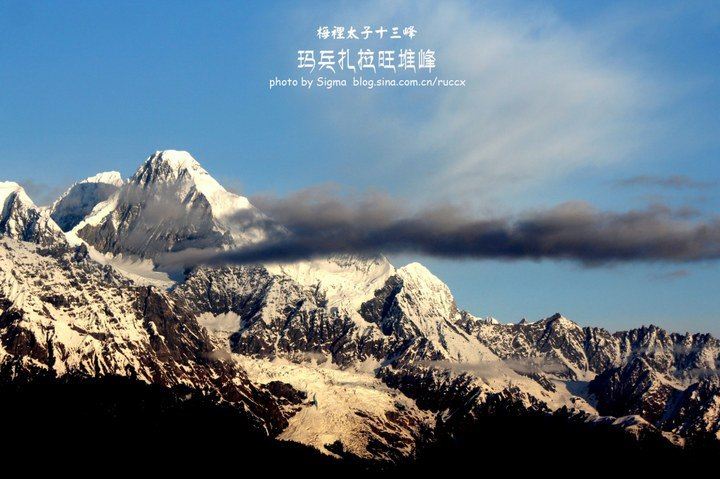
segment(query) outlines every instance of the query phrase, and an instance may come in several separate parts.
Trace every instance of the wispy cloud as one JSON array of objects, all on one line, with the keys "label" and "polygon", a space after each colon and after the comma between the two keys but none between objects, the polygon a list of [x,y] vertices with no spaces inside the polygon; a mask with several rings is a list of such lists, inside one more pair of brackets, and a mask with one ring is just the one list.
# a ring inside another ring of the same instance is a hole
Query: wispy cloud
[{"label": "wispy cloud", "polygon": [[685,269],[677,269],[670,271],[651,275],[651,279],[662,281],[671,281],[681,279],[690,276],[690,271]]},{"label": "wispy cloud", "polygon": [[718,181],[702,181],[694,179],[684,175],[657,176],[653,175],[639,175],[621,179],[615,182],[616,185],[622,187],[654,187],[674,189],[706,189],[717,185]]},{"label": "wispy cloud", "polygon": [[[367,135],[383,147],[382,171],[403,174],[403,184],[421,194],[423,190],[438,195],[455,196],[462,193],[513,192],[565,175],[579,167],[604,165],[628,158],[640,145],[650,127],[647,114],[661,97],[647,75],[622,62],[596,42],[596,33],[570,26],[549,10],[524,6],[522,14],[509,14],[506,7],[491,3],[401,3],[388,7],[378,4],[362,9],[372,11],[378,22],[410,21],[421,27],[416,44],[437,50],[439,77],[467,79],[467,87],[426,91],[376,91],[370,96],[353,92],[333,103],[334,112],[351,112],[359,128],[348,127],[346,116],[340,124],[354,135]],[[338,21],[365,17],[351,8],[337,13]]]}]

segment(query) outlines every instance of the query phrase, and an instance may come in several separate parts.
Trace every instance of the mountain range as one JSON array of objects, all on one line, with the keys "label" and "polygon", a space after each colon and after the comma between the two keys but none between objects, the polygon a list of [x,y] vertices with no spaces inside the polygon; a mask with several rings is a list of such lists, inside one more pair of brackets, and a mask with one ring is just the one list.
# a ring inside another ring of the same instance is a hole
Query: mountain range
[{"label": "mountain range", "polygon": [[559,421],[616,434],[638,444],[658,444],[676,450],[720,444],[720,341],[708,334],[672,333],[652,325],[621,332],[581,326],[557,313],[538,321],[503,324],[490,317],[479,317],[457,307],[449,287],[418,262],[396,268],[384,257],[337,256],[285,264],[199,266],[179,271],[163,271],[156,260],[163,254],[200,249],[233,250],[278,234],[291,234],[244,198],[226,190],[187,152],[167,150],[153,153],[128,180],[116,172],[101,173],[74,184],[49,207],[37,207],[18,183],[0,182],[0,383],[10,385],[53,381],[80,383],[120,378],[178,393],[180,398],[201,396],[215,406],[233,409],[259,436],[302,444],[331,457],[389,464],[413,461],[421,450],[494,418]]}]

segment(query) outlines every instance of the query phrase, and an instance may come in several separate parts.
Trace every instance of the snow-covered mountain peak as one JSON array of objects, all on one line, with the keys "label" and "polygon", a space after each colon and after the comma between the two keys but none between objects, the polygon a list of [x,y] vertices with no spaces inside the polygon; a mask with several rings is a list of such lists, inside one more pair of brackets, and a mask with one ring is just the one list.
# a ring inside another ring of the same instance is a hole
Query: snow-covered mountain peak
[{"label": "snow-covered mountain peak", "polygon": [[438,278],[431,273],[425,266],[418,262],[413,262],[401,267],[398,271],[399,273],[402,272],[409,275],[420,277],[426,277],[437,282],[441,282]]},{"label": "snow-covered mountain peak", "polygon": [[123,185],[123,180],[121,174],[117,171],[110,171],[106,172],[101,172],[93,176],[87,178],[78,183],[100,183],[113,185],[119,187]]},{"label": "snow-covered mountain peak", "polygon": [[115,193],[124,183],[120,173],[116,171],[100,172],[74,184],[64,192],[62,196],[55,201],[50,208],[50,215],[63,231],[67,232],[71,230],[90,214],[98,204],[105,201]]},{"label": "snow-covered mountain peak", "polygon": [[555,327],[566,328],[575,328],[579,329],[580,327],[578,324],[570,320],[559,313],[555,313],[555,314],[551,316],[540,321],[539,323],[549,326]]},{"label": "snow-covered mountain peak", "polygon": [[189,152],[180,150],[159,150],[152,154],[145,163],[164,164],[177,171],[184,169],[195,170],[202,170],[204,171],[199,163]]},{"label": "snow-covered mountain peak", "polygon": [[395,275],[389,278],[384,289],[377,292],[374,299],[363,305],[363,314],[367,320],[379,324],[384,334],[392,334],[403,341],[410,341],[413,345],[404,352],[401,360],[426,359],[445,359],[453,361],[475,363],[496,357],[474,338],[464,332],[456,323],[462,316],[455,305],[455,301],[447,285],[419,263],[412,263],[397,270]]},{"label": "snow-covered mountain peak", "polygon": [[159,254],[191,248],[227,248],[238,247],[262,240],[267,236],[269,226],[264,216],[251,205],[247,198],[232,193],[223,188],[189,153],[182,151],[166,150],[155,152],[140,166],[136,172],[117,192],[95,208],[76,227],[78,237],[101,252],[152,259]]},{"label": "snow-covered mountain peak", "polygon": [[219,221],[233,221],[232,216],[239,211],[248,209],[252,206],[247,198],[229,192],[219,183],[186,151],[165,150],[156,152],[143,163],[130,180],[133,184],[145,188],[176,188],[178,198],[183,199],[189,195],[198,194],[202,195],[209,203],[213,214]]},{"label": "snow-covered mountain peak", "polygon": [[445,295],[450,296],[451,302],[452,298],[449,288],[437,277],[424,266],[416,261],[396,270],[398,275],[406,284],[412,284],[422,289],[426,289],[435,292],[443,293]]},{"label": "snow-covered mountain peak", "polygon": [[31,199],[27,195],[23,187],[16,182],[8,181],[0,182],[0,204],[5,205],[10,197],[12,196],[27,205],[31,206],[35,206]]},{"label": "snow-covered mountain peak", "polygon": [[[174,183],[181,179],[192,183],[195,178],[199,176],[210,176],[192,156],[187,151],[165,150],[163,151],[157,151],[146,159],[135,172],[130,181],[140,186],[149,186],[166,183]],[[217,183],[216,188],[221,189],[221,186]]]},{"label": "snow-covered mountain peak", "polygon": [[186,151],[165,150],[161,151],[157,151],[146,159],[140,166],[130,180],[139,185],[146,185],[170,182],[175,182],[181,179],[192,181],[205,178],[207,186],[213,186],[215,189],[224,190],[224,188],[216,182],[202,166]]},{"label": "snow-covered mountain peak", "polygon": [[420,308],[426,307],[440,317],[449,318],[453,317],[456,312],[454,299],[447,285],[429,271],[428,269],[418,262],[413,262],[397,270],[397,275],[402,281],[406,288],[418,292],[422,304],[415,305]]},{"label": "snow-covered mountain peak", "polygon": [[59,241],[64,242],[62,232],[58,226],[50,217],[49,212],[45,209],[38,208],[26,193],[22,186],[15,182],[0,182],[0,236],[7,236],[18,240],[38,243],[49,244]]}]

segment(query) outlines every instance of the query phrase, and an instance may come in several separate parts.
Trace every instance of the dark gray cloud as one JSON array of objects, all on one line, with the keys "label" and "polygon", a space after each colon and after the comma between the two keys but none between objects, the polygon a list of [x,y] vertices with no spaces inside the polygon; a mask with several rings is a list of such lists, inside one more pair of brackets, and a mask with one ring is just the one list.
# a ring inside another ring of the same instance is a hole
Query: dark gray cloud
[{"label": "dark gray cloud", "polygon": [[[376,255],[380,253],[412,253],[452,259],[569,260],[591,265],[616,262],[659,261],[680,263],[720,259],[720,219],[692,220],[682,214],[661,205],[619,213],[601,211],[584,202],[565,203],[551,209],[531,212],[514,217],[476,218],[457,206],[441,205],[420,211],[407,212],[393,199],[377,195],[355,199],[341,198],[311,189],[282,199],[263,197],[254,199],[254,203],[274,221],[285,226],[288,233],[272,234],[266,241],[240,249],[227,251],[188,250],[158,257],[160,264],[180,265],[211,264],[243,264],[302,260],[336,254]],[[248,218],[236,218],[247,225]]]},{"label": "dark gray cloud", "polygon": [[699,181],[684,175],[657,176],[653,175],[638,175],[618,180],[616,183],[617,186],[628,187],[645,186],[643,187],[656,187],[672,189],[705,189],[717,185],[717,181]]}]

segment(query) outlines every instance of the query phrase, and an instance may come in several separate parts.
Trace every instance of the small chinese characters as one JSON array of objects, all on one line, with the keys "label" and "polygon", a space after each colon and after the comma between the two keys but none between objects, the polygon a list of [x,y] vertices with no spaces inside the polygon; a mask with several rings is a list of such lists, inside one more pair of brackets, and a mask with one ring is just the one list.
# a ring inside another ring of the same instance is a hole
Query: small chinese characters
[{"label": "small chinese characters", "polygon": [[325,25],[317,27],[316,34],[317,38],[323,40],[359,40],[382,39],[386,38],[395,39],[401,39],[403,38],[414,39],[418,32],[414,25],[406,26],[401,28],[397,26],[389,27],[382,26],[374,27],[367,25],[357,28],[353,26],[331,26]]}]

